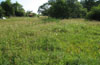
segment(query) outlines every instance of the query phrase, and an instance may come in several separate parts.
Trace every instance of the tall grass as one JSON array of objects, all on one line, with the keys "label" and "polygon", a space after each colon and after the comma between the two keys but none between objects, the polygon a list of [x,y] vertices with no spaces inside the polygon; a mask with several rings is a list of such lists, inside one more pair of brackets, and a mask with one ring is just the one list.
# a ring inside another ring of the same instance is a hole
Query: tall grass
[{"label": "tall grass", "polygon": [[[5,20],[0,20],[0,65],[99,65],[100,63],[100,22],[95,21],[95,22],[86,21],[82,19],[78,19],[58,20],[54,19],[36,18],[27,18],[23,17],[21,18],[12,18]],[[52,22],[53,21],[55,22]],[[58,21],[60,22],[57,22]]]}]

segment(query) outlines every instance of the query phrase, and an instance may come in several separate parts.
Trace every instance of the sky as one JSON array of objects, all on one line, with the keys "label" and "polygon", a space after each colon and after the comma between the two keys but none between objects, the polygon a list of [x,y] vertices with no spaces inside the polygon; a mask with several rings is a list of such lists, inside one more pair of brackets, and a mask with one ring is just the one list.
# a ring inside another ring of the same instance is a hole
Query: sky
[{"label": "sky", "polygon": [[[32,12],[37,13],[39,6],[40,6],[45,3],[49,1],[47,0],[11,0],[13,4],[14,3],[16,2],[16,1],[20,3],[23,7],[25,10],[26,11],[34,11]],[[0,2],[2,1],[6,1],[4,0],[0,0]]]}]

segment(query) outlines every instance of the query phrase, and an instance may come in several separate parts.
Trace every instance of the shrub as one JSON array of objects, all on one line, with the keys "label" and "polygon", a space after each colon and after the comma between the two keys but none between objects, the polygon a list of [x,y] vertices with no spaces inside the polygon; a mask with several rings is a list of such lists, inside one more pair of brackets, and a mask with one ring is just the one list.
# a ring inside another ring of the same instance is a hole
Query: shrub
[{"label": "shrub", "polygon": [[100,5],[96,7],[93,7],[89,13],[88,13],[86,18],[90,20],[99,20],[100,22]]}]

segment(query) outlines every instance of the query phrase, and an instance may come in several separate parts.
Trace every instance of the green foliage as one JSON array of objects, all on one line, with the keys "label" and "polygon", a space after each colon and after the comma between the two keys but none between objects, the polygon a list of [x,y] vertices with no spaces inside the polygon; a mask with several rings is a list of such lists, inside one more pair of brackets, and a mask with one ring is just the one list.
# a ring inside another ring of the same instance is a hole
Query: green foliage
[{"label": "green foliage", "polygon": [[75,3],[68,3],[69,11],[69,17],[72,18],[80,18],[85,17],[87,13],[87,9],[83,8],[83,7],[80,3],[76,1]]},{"label": "green foliage", "polygon": [[92,7],[97,5],[96,1],[98,0],[81,0],[81,2],[84,8],[87,8],[88,11],[90,11]]},{"label": "green foliage", "polygon": [[4,13],[4,15],[9,17],[12,16],[24,16],[25,14],[25,12],[23,8],[22,9],[22,5],[17,2],[13,4],[12,2],[11,4],[11,0],[5,0],[7,1],[2,1],[0,5],[0,8],[4,9],[1,11],[0,12],[2,12],[3,15]]},{"label": "green foliage", "polygon": [[100,0],[97,0],[96,2],[96,6],[100,5]]},{"label": "green foliage", "polygon": [[52,4],[49,10],[49,14],[48,12],[49,16],[56,18],[68,18],[69,17],[69,13],[67,4],[62,0],[58,0],[58,1]]},{"label": "green foliage", "polygon": [[22,9],[22,5],[17,2],[12,5],[14,11],[14,15],[17,16],[24,16],[25,14],[25,12],[23,8]]},{"label": "green foliage", "polygon": [[0,5],[0,18],[4,16],[4,11]]},{"label": "green foliage", "polygon": [[4,2],[5,1],[1,2],[1,7],[4,9],[6,17],[7,16],[11,16],[13,14],[13,10],[11,1],[9,0],[7,0]]},{"label": "green foliage", "polygon": [[87,19],[94,20],[100,20],[100,5],[96,7],[93,7],[89,13],[87,15]]},{"label": "green foliage", "polygon": [[58,0],[56,1],[50,1],[50,2],[45,4],[41,6],[40,5],[39,12],[42,13],[44,15],[45,15],[55,18],[78,18],[85,17],[87,12],[88,11],[84,8],[83,7],[77,0],[66,0],[68,1],[64,0]]},{"label": "green foliage", "polygon": [[39,7],[38,11],[39,15],[41,13],[43,14],[41,15],[48,16],[48,12],[50,4],[48,3],[47,3],[43,4],[43,5]]}]

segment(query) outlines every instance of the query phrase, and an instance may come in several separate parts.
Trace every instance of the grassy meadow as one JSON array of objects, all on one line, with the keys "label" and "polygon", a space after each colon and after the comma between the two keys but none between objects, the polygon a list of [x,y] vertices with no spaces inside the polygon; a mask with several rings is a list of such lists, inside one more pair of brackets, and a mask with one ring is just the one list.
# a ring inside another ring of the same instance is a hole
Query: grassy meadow
[{"label": "grassy meadow", "polygon": [[100,65],[100,22],[98,21],[89,21],[82,19],[64,19],[62,20],[43,17],[37,18],[19,17],[14,17],[16,18],[11,18],[4,20],[0,20],[0,65]]}]

